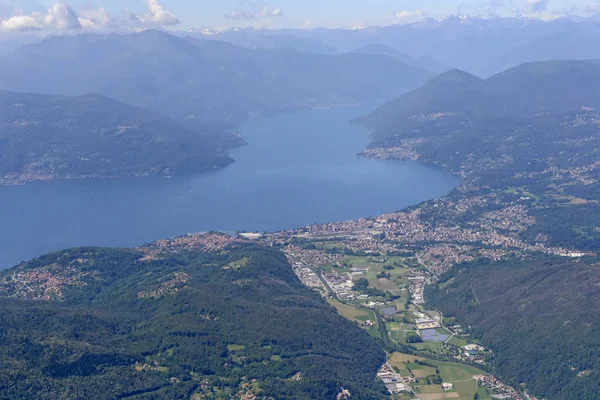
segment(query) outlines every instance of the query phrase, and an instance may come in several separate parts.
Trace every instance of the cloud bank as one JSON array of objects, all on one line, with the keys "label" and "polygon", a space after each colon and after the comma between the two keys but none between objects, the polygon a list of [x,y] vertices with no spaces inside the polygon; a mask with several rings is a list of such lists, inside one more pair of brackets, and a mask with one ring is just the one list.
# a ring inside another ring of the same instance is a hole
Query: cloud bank
[{"label": "cloud bank", "polygon": [[283,16],[283,12],[281,8],[275,8],[266,6],[257,11],[245,10],[240,10],[234,11],[224,14],[225,18],[236,20],[247,20],[260,19],[270,17],[278,17]]},{"label": "cloud bank", "polygon": [[429,15],[428,14],[422,10],[417,10],[411,11],[407,10],[403,10],[401,11],[397,11],[393,13],[393,17],[400,22],[405,23],[403,22],[408,22],[416,20],[419,20]]},{"label": "cloud bank", "polygon": [[140,15],[129,12],[124,16],[115,17],[108,14],[104,8],[84,11],[78,13],[69,5],[65,3],[57,3],[50,6],[45,13],[37,12],[25,15],[18,10],[12,10],[12,15],[0,20],[0,31],[7,32],[58,31],[91,30],[144,28],[175,25],[180,23],[179,19],[172,13],[163,7],[158,0],[146,0],[147,11]]}]

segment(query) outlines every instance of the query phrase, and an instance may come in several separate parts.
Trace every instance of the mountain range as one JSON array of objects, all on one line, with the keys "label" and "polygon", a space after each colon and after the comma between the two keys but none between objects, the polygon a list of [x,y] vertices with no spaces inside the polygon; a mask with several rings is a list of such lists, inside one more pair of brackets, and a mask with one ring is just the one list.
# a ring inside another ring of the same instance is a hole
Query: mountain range
[{"label": "mountain range", "polygon": [[497,117],[513,114],[523,114],[541,112],[552,112],[557,113],[584,109],[595,110],[600,109],[600,101],[596,95],[600,87],[600,60],[577,61],[573,60],[526,63],[495,75],[487,79],[482,79],[469,73],[455,69],[446,72],[434,78],[421,87],[385,104],[361,120],[365,124],[370,126],[376,130],[375,137],[380,137],[379,132],[408,137],[420,134],[406,125],[426,122],[413,117],[417,115],[441,114],[437,117],[462,117],[477,119]]},{"label": "mountain range", "polygon": [[306,53],[287,48],[250,50],[220,41],[199,40],[191,37],[177,37],[161,31],[150,30],[126,35],[85,35],[52,37],[0,57],[0,89],[47,94],[78,95],[96,93],[133,105],[146,108],[187,123],[214,123],[236,125],[250,115],[260,114],[376,99],[389,99],[421,84],[432,76],[430,72],[389,57],[359,54],[327,55]]},{"label": "mountain range", "polygon": [[595,44],[600,39],[600,21],[597,17],[587,18],[561,18],[549,21],[532,18],[518,17],[503,18],[499,17],[483,18],[464,16],[450,16],[443,18],[427,18],[418,22],[377,27],[373,26],[356,29],[339,28],[329,29],[325,28],[275,31],[270,30],[241,29],[222,32],[212,32],[207,38],[241,43],[242,37],[260,38],[269,35],[292,35],[304,40],[317,41],[323,45],[334,48],[341,53],[355,51],[365,46],[377,44],[387,46],[417,59],[424,56],[435,60],[448,68],[458,68],[483,77],[487,77],[526,62],[560,59],[587,59],[600,58],[600,51]]}]

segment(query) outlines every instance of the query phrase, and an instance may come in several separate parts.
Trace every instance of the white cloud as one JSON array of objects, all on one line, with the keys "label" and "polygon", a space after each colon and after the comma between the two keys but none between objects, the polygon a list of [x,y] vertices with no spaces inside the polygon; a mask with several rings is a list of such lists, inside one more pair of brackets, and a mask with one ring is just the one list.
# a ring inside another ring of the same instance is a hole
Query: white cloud
[{"label": "white cloud", "polygon": [[64,3],[59,3],[53,5],[48,8],[48,14],[44,16],[43,20],[44,26],[45,26],[51,29],[60,30],[74,30],[81,29],[81,24],[77,15],[72,8]]},{"label": "white cloud", "polygon": [[397,20],[401,22],[408,22],[424,18],[427,14],[427,13],[422,10],[413,10],[415,11],[401,10],[403,11],[398,11],[393,13],[393,17]]},{"label": "white cloud", "polygon": [[57,3],[49,7],[46,13],[35,12],[28,15],[24,15],[14,9],[12,15],[0,20],[0,31],[9,32],[89,30],[136,27],[134,28],[143,28],[179,24],[179,20],[176,16],[161,5],[158,0],[146,0],[147,12],[143,14],[126,13],[125,18],[121,17],[114,18],[108,14],[104,8],[82,11],[78,13],[66,3]]},{"label": "white cloud", "polygon": [[79,13],[79,20],[81,25],[83,29],[99,29],[107,27],[112,23],[112,19],[103,7],[98,9],[85,11]]},{"label": "white cloud", "polygon": [[16,15],[9,18],[0,22],[0,31],[17,32],[24,32],[31,31],[40,30],[44,29],[43,23],[43,19],[40,14],[35,14],[30,16],[28,15]]},{"label": "white cloud", "polygon": [[265,6],[260,9],[255,11],[247,10],[239,10],[231,12],[224,14],[224,17],[231,19],[238,20],[248,20],[265,18],[270,17],[278,17],[283,16],[283,12],[281,8]]},{"label": "white cloud", "polygon": [[145,15],[138,16],[138,20],[143,23],[150,25],[164,26],[165,25],[176,25],[180,23],[179,19],[172,13],[159,4],[158,0],[146,0],[148,11]]}]

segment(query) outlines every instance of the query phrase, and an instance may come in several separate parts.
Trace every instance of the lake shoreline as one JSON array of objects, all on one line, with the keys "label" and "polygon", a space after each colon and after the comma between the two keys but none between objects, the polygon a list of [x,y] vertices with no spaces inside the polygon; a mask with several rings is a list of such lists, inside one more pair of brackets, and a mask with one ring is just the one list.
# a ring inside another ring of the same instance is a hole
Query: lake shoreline
[{"label": "lake shoreline", "polygon": [[0,266],[7,267],[37,256],[62,249],[82,246],[131,247],[161,239],[180,236],[190,232],[218,231],[223,232],[251,231],[276,232],[315,224],[354,220],[412,206],[447,194],[460,184],[459,180],[438,167],[425,166],[415,162],[368,160],[355,156],[369,145],[369,130],[352,125],[347,122],[372,110],[372,104],[355,107],[338,107],[325,110],[313,110],[245,121],[238,129],[249,144],[232,150],[230,155],[235,161],[222,168],[196,174],[174,175],[169,179],[158,177],[99,179],[84,176],[77,179],[36,181],[24,185],[0,186],[0,218],[4,223],[0,230]]}]

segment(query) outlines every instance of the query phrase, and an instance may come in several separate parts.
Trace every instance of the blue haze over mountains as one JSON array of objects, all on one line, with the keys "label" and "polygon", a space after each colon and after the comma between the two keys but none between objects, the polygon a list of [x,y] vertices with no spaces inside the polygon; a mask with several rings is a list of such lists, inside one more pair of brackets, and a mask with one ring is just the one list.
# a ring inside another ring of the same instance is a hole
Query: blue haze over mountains
[{"label": "blue haze over mountains", "polygon": [[[211,37],[245,46],[270,47],[282,42],[282,36],[303,38],[301,46],[312,51],[320,51],[323,47],[330,52],[332,47],[339,52],[351,52],[373,44],[385,45],[415,59],[426,57],[419,65],[435,72],[442,72],[431,68],[431,62],[449,68],[458,68],[482,77],[487,77],[525,62],[559,59],[587,59],[600,57],[600,48],[596,45],[600,35],[600,17],[596,16],[584,19],[567,17],[549,21],[521,17],[505,18],[482,18],[450,16],[442,19],[427,19],[415,23],[357,29],[328,29],[271,31],[267,30],[231,30],[219,33]],[[286,44],[293,47],[300,46],[295,38]]]},{"label": "blue haze over mountains", "polygon": [[[439,310],[439,319],[460,323],[469,337],[492,350],[483,362],[511,386],[524,388],[543,399],[600,399],[600,308],[600,222],[600,23],[593,18],[544,21],[521,18],[484,19],[451,17],[403,25],[357,29],[187,31],[66,35],[44,38],[20,36],[0,41],[0,185],[30,184],[0,189],[0,243],[13,253],[3,264],[39,252],[81,244],[126,246],[194,230],[295,229],[267,245],[298,244],[301,250],[364,255],[369,262],[394,254],[429,270],[419,278],[430,283],[420,297]],[[335,399],[342,384],[358,399],[385,399],[385,389],[375,376],[388,355],[397,351],[439,357],[428,348],[397,342],[379,318],[370,336],[300,284],[282,252],[220,234],[181,237],[131,250],[83,248],[42,256],[0,274],[0,398],[30,399],[81,398],[179,398],[200,388],[200,382],[231,383],[236,390],[247,377],[262,376],[267,398]],[[387,216],[321,227],[324,233],[304,235],[306,225],[377,215],[445,193],[457,183],[447,173],[459,175],[463,183],[448,195]],[[68,286],[64,292],[46,290],[49,277]],[[340,249],[331,247],[332,232],[341,226]],[[144,371],[153,361],[170,375]],[[381,299],[396,307],[401,298],[383,293]],[[413,310],[409,294],[404,310],[412,316]],[[370,104],[384,104],[366,116]]]}]

